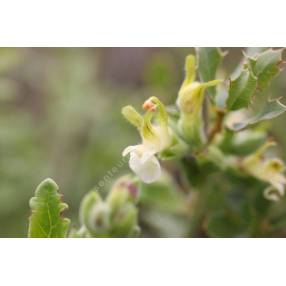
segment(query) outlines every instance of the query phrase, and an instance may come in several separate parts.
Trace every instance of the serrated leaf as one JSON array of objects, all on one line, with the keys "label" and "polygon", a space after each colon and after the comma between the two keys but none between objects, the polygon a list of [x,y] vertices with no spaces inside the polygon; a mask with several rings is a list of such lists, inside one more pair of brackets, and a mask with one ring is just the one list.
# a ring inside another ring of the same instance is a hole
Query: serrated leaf
[{"label": "serrated leaf", "polygon": [[253,73],[257,78],[258,79],[258,83],[257,85],[260,91],[264,90],[269,84],[272,79],[280,72],[280,68],[279,65],[282,61],[282,55],[283,49],[274,50],[270,49],[269,49],[255,57],[256,58],[249,58],[249,66]]},{"label": "serrated leaf", "polygon": [[243,68],[245,68],[245,64],[246,60],[245,58],[249,58],[247,59],[253,58],[258,54],[263,52],[264,50],[265,52],[265,48],[259,47],[248,47],[244,49],[242,55],[243,56],[240,62],[237,66],[232,73],[230,77],[233,78],[235,78],[239,76]]},{"label": "serrated leaf", "polygon": [[29,219],[29,224],[28,237],[33,238],[61,238],[66,237],[67,231],[71,220],[62,217],[62,212],[69,207],[61,201],[61,196],[58,192],[58,187],[56,183],[51,179],[46,179],[38,186],[35,192],[35,197],[31,198],[30,202],[30,206],[32,213]]},{"label": "serrated leaf", "polygon": [[[220,49],[218,48],[211,47],[209,48],[197,48],[196,53],[197,53],[198,61],[198,69],[201,80],[201,81],[206,82],[213,80],[216,78],[216,73],[220,63],[224,55]],[[214,96],[215,94],[215,87],[212,87],[209,89],[209,93]]]},{"label": "serrated leaf", "polygon": [[235,110],[247,107],[251,104],[251,99],[256,88],[257,81],[255,77],[250,71],[245,69],[241,73],[235,80],[231,80],[229,89],[229,93],[226,104],[227,104],[227,108],[230,110]]},{"label": "serrated leaf", "polygon": [[253,115],[239,122],[234,123],[232,126],[228,126],[233,130],[238,131],[247,127],[247,126],[255,124],[265,120],[269,120],[274,118],[280,115],[286,111],[286,106],[285,106],[278,100],[272,100],[274,101],[269,101],[264,107],[263,109],[256,114]]}]

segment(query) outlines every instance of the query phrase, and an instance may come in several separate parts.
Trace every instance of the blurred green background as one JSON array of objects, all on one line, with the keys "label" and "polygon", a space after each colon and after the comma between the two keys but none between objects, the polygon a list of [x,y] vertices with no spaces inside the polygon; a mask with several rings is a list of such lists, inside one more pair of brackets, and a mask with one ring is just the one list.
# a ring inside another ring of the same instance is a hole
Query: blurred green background
[{"label": "blurred green background", "polygon": [[[28,202],[38,184],[47,177],[53,178],[58,184],[69,207],[67,214],[76,225],[79,203],[84,194],[91,189],[122,159],[121,152],[126,146],[138,143],[140,139],[135,129],[127,123],[121,115],[121,108],[128,103],[140,109],[143,100],[156,94],[165,104],[174,103],[184,74],[184,59],[187,54],[195,51],[191,48],[0,48],[0,237],[25,237],[27,232],[29,209]],[[231,73],[242,56],[242,48],[222,48],[229,51],[223,63],[223,72]],[[281,153],[285,156],[283,150],[286,145],[285,122],[285,114],[274,121],[271,131],[281,145]],[[283,97],[286,93],[286,75],[285,70],[273,83],[269,97]],[[127,163],[119,170],[118,175],[129,172]],[[112,180],[104,187],[107,192]],[[160,222],[165,223],[163,217]]]}]

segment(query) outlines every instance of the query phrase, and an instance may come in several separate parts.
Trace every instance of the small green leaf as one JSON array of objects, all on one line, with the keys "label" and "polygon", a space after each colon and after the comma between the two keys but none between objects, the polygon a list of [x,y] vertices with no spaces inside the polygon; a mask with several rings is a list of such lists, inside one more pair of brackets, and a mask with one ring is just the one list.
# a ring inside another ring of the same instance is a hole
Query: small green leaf
[{"label": "small green leaf", "polygon": [[279,66],[282,62],[282,55],[283,49],[274,50],[270,49],[264,52],[253,58],[249,58],[249,66],[255,76],[257,77],[258,81],[258,85],[257,85],[260,91],[264,90],[269,84],[272,79],[280,72],[280,68]]},{"label": "small green leaf", "polygon": [[223,140],[220,142],[219,147],[221,149],[224,154],[231,154],[240,156],[244,156],[248,155],[258,149],[262,144],[266,142],[267,138],[265,132],[253,130],[244,130],[240,132],[233,132],[229,130],[228,129],[225,133]]},{"label": "small green leaf", "polygon": [[253,115],[239,122],[233,124],[231,127],[232,130],[237,131],[241,130],[250,125],[252,125],[260,122],[265,120],[269,120],[274,118],[280,115],[286,111],[286,106],[285,106],[278,100],[272,100],[274,101],[269,101],[264,107],[263,109],[256,114]]},{"label": "small green leaf", "polygon": [[256,88],[257,81],[254,75],[249,71],[245,69],[241,73],[238,78],[234,79],[236,80],[231,80],[229,90],[229,95],[227,99],[227,108],[230,110],[235,110],[247,107],[250,105],[251,99],[254,92]]},{"label": "small green leaf", "polygon": [[51,179],[46,179],[38,186],[35,192],[35,197],[31,198],[30,202],[30,206],[32,213],[29,219],[29,224],[28,237],[33,238],[61,238],[66,237],[67,231],[71,220],[62,217],[62,212],[68,208],[67,204],[61,202],[61,196],[58,192],[58,187],[56,183]]},{"label": "small green leaf", "polygon": [[[198,59],[198,69],[201,80],[201,81],[206,82],[213,80],[216,78],[216,73],[220,63],[224,55],[224,54],[219,48],[215,48],[212,47],[208,48],[198,48],[196,51]],[[215,95],[215,87],[210,87],[209,91],[211,95]]]}]

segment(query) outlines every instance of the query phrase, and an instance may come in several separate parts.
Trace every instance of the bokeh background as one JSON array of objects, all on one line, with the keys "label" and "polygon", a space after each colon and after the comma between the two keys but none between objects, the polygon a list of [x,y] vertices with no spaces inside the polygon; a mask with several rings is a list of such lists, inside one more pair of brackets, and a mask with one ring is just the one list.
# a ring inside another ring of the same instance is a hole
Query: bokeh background
[{"label": "bokeh background", "polygon": [[[195,51],[191,48],[0,48],[0,237],[25,237],[27,233],[29,210],[28,202],[38,184],[47,177],[53,178],[58,184],[69,207],[67,214],[76,225],[79,204],[83,195],[94,187],[121,159],[121,152],[125,147],[139,142],[139,137],[135,129],[127,123],[121,115],[121,108],[128,103],[140,109],[143,100],[155,94],[165,103],[174,103],[184,75],[184,59],[187,54]],[[281,153],[284,159],[286,143],[285,123],[286,114],[273,121],[271,133],[281,145]],[[223,69],[225,73],[231,73],[242,57],[242,48],[222,48],[229,51],[224,60]],[[274,80],[269,97],[282,97],[286,95],[286,71]],[[118,171],[118,176],[129,172],[127,163]],[[168,224],[167,220],[161,217],[157,224]],[[105,187],[105,191],[109,189],[110,180]]]}]

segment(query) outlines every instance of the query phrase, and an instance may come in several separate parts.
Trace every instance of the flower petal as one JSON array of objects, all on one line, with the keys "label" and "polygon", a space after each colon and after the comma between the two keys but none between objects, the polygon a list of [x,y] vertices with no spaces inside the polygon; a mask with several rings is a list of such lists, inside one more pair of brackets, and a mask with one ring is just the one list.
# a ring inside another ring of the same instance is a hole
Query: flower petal
[{"label": "flower petal", "polygon": [[[265,189],[263,194],[266,199],[277,202],[278,201],[279,201],[284,194],[284,189],[279,189],[275,188],[271,186],[269,186],[269,187]],[[281,187],[283,188],[283,186]]]},{"label": "flower petal", "polygon": [[122,153],[122,157],[123,155],[124,157],[130,153],[136,150],[140,145],[132,145],[134,146],[129,146],[124,149]]},{"label": "flower petal", "polygon": [[270,179],[268,180],[273,186],[274,187],[279,190],[279,191],[282,195],[284,192],[284,185],[286,184],[286,180],[284,176],[285,175],[283,175],[279,173],[275,174],[272,174],[272,178],[268,178]]},{"label": "flower petal", "polygon": [[130,157],[129,164],[130,167],[135,174],[138,175],[141,180],[146,183],[151,183],[157,180],[161,175],[161,168],[159,162],[155,156],[152,156],[142,164],[141,159],[136,152],[132,152]]},{"label": "flower petal", "polygon": [[146,149],[142,154],[141,158],[140,159],[140,163],[143,164],[147,161],[153,156],[155,155],[156,151],[149,149],[151,150]]}]

